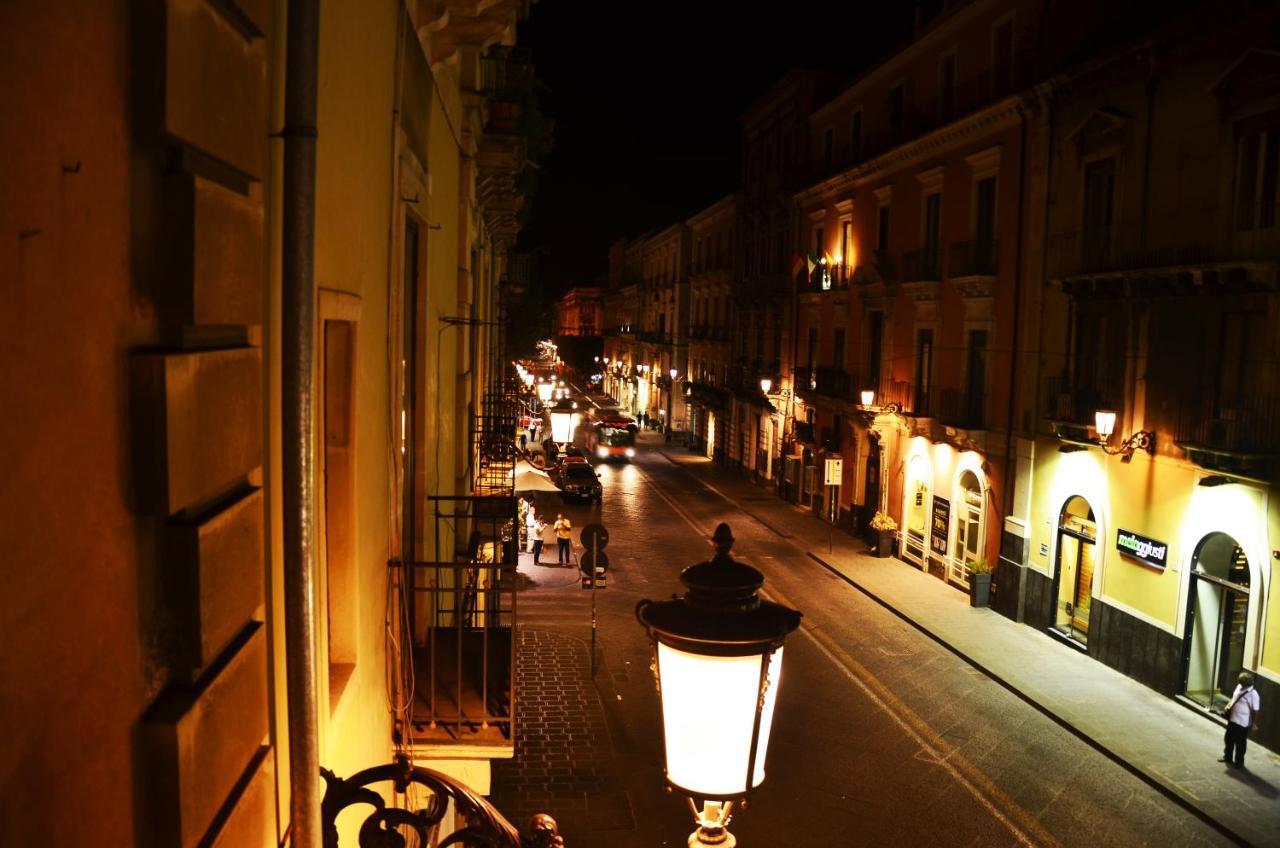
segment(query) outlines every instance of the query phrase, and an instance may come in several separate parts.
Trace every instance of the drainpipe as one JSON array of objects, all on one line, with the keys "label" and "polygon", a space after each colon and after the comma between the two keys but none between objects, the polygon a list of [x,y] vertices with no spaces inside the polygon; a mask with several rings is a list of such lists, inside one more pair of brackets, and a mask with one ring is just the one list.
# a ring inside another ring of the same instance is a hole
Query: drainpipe
[{"label": "drainpipe", "polygon": [[[1020,353],[1024,352],[1020,337],[1023,275],[1022,269],[1026,183],[1026,167],[1028,136],[1027,126],[1028,118],[1025,103],[1020,103],[1018,107],[1020,122],[1018,199],[1017,206],[1017,230],[1014,273],[1014,285],[1011,356],[1009,376],[1009,396],[1006,425],[1005,466],[1002,516],[1008,516],[1012,507],[1013,493],[1018,472],[1018,458],[1014,449],[1014,436],[1016,425],[1019,372],[1018,362]],[[1015,621],[1022,622],[1024,615],[1026,580],[1020,578],[1019,582]],[[1003,521],[1000,529],[1002,550],[1004,532]],[[1025,561],[1019,564],[1025,568]]]},{"label": "drainpipe", "polygon": [[290,801],[291,845],[295,848],[318,848],[321,842],[316,670],[316,589],[312,565],[314,522],[312,399],[314,312],[314,238],[318,40],[318,0],[288,0],[287,13],[282,229],[282,474],[284,566],[285,659],[287,678],[287,715],[291,782]]}]

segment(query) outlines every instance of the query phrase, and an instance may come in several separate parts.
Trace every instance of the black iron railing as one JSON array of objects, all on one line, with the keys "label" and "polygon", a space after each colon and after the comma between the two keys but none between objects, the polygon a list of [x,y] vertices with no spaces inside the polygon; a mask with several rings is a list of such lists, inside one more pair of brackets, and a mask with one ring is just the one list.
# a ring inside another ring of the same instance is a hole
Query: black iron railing
[{"label": "black iron railing", "polygon": [[949,278],[980,276],[994,276],[997,271],[997,244],[995,240],[985,240],[971,239],[964,241],[952,243],[949,250],[947,274]]},{"label": "black iron railing", "polygon": [[943,389],[937,392],[936,416],[942,423],[973,430],[984,429],[988,426],[987,413],[987,395],[973,391],[954,389]]},{"label": "black iron railing", "polygon": [[923,247],[904,252],[902,256],[902,281],[907,282],[935,282],[941,280],[940,257],[940,251],[934,247]]}]

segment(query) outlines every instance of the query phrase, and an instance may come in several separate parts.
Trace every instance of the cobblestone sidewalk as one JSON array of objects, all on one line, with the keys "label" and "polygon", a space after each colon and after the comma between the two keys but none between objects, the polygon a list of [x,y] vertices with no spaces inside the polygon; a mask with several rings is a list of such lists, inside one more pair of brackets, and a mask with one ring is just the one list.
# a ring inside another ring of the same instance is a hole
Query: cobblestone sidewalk
[{"label": "cobblestone sidewalk", "polygon": [[588,648],[578,639],[556,633],[526,628],[519,632],[517,675],[517,734],[514,760],[494,761],[492,802],[514,823],[522,824],[534,813],[547,812],[557,819],[568,846],[608,845],[606,830],[630,830],[635,828],[630,801],[620,782],[604,711],[598,692],[590,679]]}]

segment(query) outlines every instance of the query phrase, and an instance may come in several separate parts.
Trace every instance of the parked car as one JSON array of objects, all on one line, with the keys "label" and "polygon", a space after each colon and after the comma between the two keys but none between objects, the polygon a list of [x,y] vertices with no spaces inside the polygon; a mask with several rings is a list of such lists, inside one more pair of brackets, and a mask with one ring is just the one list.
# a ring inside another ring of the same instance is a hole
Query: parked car
[{"label": "parked car", "polygon": [[[592,466],[587,462],[578,458],[567,458],[557,469],[556,481],[566,500],[573,498],[589,502],[601,503],[603,491],[598,475]],[[570,461],[574,459],[579,459],[579,461]]]}]

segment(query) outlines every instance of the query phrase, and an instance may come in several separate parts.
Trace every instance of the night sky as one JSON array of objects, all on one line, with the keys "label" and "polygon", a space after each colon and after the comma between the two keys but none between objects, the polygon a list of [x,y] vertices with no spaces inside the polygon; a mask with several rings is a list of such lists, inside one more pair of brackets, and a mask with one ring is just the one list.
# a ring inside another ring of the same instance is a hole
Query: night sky
[{"label": "night sky", "polygon": [[791,67],[827,67],[855,76],[910,38],[914,3],[904,0],[829,4],[800,2],[754,4],[684,0],[665,4],[584,0],[539,0],[519,32],[519,44],[533,48],[538,77],[544,82],[541,107],[555,123],[553,151],[542,163],[530,219],[518,246],[535,254],[536,287],[551,298],[576,285],[589,285],[607,269],[607,249],[612,240],[683,220],[738,187],[740,140],[738,118],[748,105]]}]

